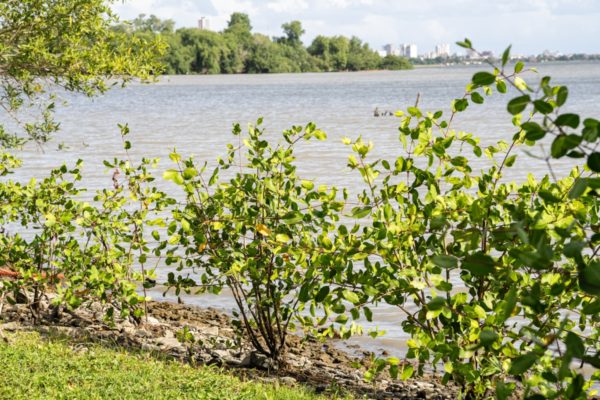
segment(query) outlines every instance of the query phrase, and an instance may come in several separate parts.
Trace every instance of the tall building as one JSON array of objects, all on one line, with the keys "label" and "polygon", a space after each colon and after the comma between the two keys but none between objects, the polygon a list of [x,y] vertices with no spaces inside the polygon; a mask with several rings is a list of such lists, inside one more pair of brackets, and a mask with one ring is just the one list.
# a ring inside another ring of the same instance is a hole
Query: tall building
[{"label": "tall building", "polygon": [[401,47],[399,50],[395,45],[391,44],[386,44],[383,48],[387,56],[388,55],[393,55],[395,56],[402,55],[402,52]]},{"label": "tall building", "polygon": [[209,18],[202,16],[198,21],[198,28],[201,30],[210,30]]},{"label": "tall building", "polygon": [[435,57],[449,57],[450,55],[450,45],[448,44],[439,44],[435,46]]},{"label": "tall building", "polygon": [[404,56],[410,58],[416,58],[418,57],[417,46],[416,44],[404,44],[403,46],[402,44],[403,54]]}]

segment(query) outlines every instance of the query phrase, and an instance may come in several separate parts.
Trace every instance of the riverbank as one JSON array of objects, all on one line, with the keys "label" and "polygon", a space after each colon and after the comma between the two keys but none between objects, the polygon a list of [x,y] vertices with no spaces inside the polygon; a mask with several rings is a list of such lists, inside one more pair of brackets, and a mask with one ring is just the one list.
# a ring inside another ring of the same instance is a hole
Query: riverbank
[{"label": "riverbank", "polygon": [[[369,354],[365,352],[364,357],[353,357],[335,348],[329,343],[292,336],[289,348],[286,368],[275,369],[266,358],[252,351],[251,347],[237,336],[229,318],[216,310],[163,302],[152,302],[148,304],[149,316],[138,326],[128,321],[116,321],[113,327],[101,322],[101,309],[96,305],[70,313],[65,313],[57,320],[49,314],[36,323],[31,319],[31,315],[25,304],[5,305],[0,326],[0,331],[6,338],[7,332],[33,331],[45,338],[61,337],[69,339],[65,342],[74,349],[99,345],[107,349],[117,349],[144,353],[160,358],[165,358],[192,365],[224,367],[245,380],[279,385],[304,386],[318,394],[326,394],[330,397],[346,393],[353,396],[377,399],[391,398],[408,399],[453,399],[455,391],[451,388],[426,379],[422,380],[395,381],[385,376],[373,383],[365,383],[364,376],[369,360]],[[184,332],[186,343],[179,342]]]},{"label": "riverbank", "polygon": [[[13,400],[50,399],[210,399],[247,399],[264,398],[282,400],[323,400],[327,398],[301,386],[289,387],[276,383],[266,383],[242,380],[219,368],[205,367],[194,368],[185,364],[160,359],[143,352],[133,352],[104,347],[97,344],[73,343],[66,337],[44,335],[34,332],[19,332],[4,333],[4,340],[0,341],[0,398]],[[350,398],[334,395],[334,399]]]}]

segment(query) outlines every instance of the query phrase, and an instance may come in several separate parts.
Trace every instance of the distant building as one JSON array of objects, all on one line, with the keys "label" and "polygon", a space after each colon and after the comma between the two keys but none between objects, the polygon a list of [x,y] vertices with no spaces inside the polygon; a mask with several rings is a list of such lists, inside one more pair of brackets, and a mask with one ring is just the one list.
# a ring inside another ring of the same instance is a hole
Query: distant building
[{"label": "distant building", "polygon": [[441,57],[449,57],[450,55],[450,45],[448,44],[439,44],[435,46],[434,57],[434,58]]},{"label": "distant building", "polygon": [[210,30],[210,25],[209,20],[208,18],[203,16],[198,21],[198,28],[201,30]]},{"label": "distant building", "polygon": [[397,48],[392,44],[387,44],[383,47],[386,56],[388,55],[392,55],[396,56],[401,55],[401,50]]},{"label": "distant building", "polygon": [[405,57],[412,58],[416,58],[418,57],[417,46],[416,44],[406,44],[402,45],[403,50],[403,54]]}]

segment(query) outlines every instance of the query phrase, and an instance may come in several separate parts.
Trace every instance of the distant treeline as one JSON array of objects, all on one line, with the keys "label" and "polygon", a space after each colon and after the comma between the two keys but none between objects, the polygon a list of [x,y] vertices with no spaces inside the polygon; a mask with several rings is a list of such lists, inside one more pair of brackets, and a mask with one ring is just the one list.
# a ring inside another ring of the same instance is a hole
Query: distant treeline
[{"label": "distant treeline", "polygon": [[383,69],[390,70],[409,69],[413,66],[405,57],[389,56],[382,57],[359,38],[355,37],[336,36],[328,37],[319,35],[306,48],[300,39],[304,32],[300,20],[282,24],[283,36],[271,38],[259,33],[253,33],[249,17],[243,13],[233,13],[225,30],[220,32],[190,28],[174,29],[174,20],[161,20],[153,15],[149,16],[141,15],[133,21],[116,26],[114,29],[141,36],[160,35],[168,45],[164,60],[166,74],[269,73],[343,71],[353,71]]}]

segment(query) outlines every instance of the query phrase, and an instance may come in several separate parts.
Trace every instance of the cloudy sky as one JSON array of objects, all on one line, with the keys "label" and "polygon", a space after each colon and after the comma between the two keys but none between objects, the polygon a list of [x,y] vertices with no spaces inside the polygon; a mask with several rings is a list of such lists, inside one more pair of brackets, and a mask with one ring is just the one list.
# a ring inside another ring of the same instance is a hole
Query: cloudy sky
[{"label": "cloudy sky", "polygon": [[[225,27],[230,13],[237,11],[249,14],[254,30],[271,36],[281,35],[281,24],[296,19],[301,21],[307,33],[302,39],[307,43],[318,34],[330,35],[341,34],[349,36],[356,35],[378,49],[386,43],[416,43],[420,54],[429,51],[438,43],[453,43],[466,37],[470,38],[478,49],[499,52],[508,44],[513,44],[513,53],[524,54],[540,53],[547,50],[569,53],[573,52],[600,53],[600,0],[118,0],[113,9],[124,19],[130,19],[142,13],[175,20],[178,27],[196,26],[199,16],[209,17],[212,30],[221,30]],[[453,50],[459,50],[453,45]]]}]

